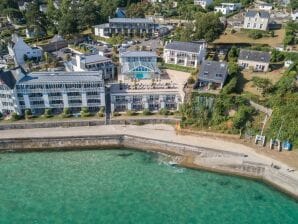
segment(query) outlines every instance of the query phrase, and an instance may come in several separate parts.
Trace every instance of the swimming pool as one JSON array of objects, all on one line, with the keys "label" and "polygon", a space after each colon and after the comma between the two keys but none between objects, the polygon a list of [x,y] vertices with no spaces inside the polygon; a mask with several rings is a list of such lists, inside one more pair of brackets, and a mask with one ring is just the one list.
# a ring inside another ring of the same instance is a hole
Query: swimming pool
[{"label": "swimming pool", "polygon": [[137,73],[134,75],[136,79],[149,79],[150,77],[149,73]]}]

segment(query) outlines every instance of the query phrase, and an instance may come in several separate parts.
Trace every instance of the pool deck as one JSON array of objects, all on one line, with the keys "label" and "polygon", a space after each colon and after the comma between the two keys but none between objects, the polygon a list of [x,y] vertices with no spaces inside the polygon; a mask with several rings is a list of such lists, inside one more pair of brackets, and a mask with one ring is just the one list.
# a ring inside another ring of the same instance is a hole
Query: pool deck
[{"label": "pool deck", "polygon": [[[29,139],[38,138],[63,137],[105,136],[114,135],[129,135],[156,140],[189,145],[198,147],[214,149],[224,152],[240,153],[246,155],[246,158],[235,157],[230,157],[226,158],[220,157],[206,157],[191,155],[191,159],[185,160],[184,164],[190,167],[199,167],[217,171],[217,168],[226,167],[233,165],[246,164],[260,164],[270,171],[268,178],[269,183],[271,178],[272,180],[278,173],[278,178],[275,179],[272,184],[278,186],[298,198],[298,183],[295,191],[295,186],[298,181],[298,173],[295,167],[289,165],[284,161],[279,160],[260,153],[252,148],[242,144],[218,138],[203,136],[179,135],[178,136],[173,126],[161,124],[151,125],[138,126],[130,125],[118,125],[100,126],[82,127],[60,128],[51,128],[29,129],[18,130],[16,129],[0,131],[0,140],[25,138]],[[291,179],[291,186],[287,189],[287,183],[283,180],[284,177]],[[139,148],[143,148],[141,144]],[[278,170],[274,168],[278,166]],[[294,189],[292,193],[290,189]],[[222,169],[224,173],[226,171]]]}]

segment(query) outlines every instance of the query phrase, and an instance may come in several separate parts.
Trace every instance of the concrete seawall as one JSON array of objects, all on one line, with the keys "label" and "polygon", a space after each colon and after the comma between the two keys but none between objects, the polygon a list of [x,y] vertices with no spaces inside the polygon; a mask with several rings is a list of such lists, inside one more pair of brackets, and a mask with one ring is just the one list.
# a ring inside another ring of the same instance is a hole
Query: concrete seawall
[{"label": "concrete seawall", "polygon": [[246,154],[200,147],[173,142],[159,140],[129,135],[117,135],[101,135],[68,137],[24,138],[12,138],[0,139],[0,152],[15,151],[13,152],[34,151],[69,150],[80,149],[88,149],[92,148],[96,149],[103,148],[110,148],[121,147],[152,151],[162,152],[177,155],[186,158],[192,158],[192,162],[184,163],[182,162],[183,165],[193,168],[199,168],[207,170],[254,178],[260,179],[273,185],[297,199],[298,199],[298,181],[275,168],[272,167],[265,164],[255,162]]},{"label": "concrete seawall", "polygon": [[[49,121],[37,122],[31,121],[8,123],[0,123],[0,130],[22,129],[43,128],[67,127],[72,127],[93,126],[97,126],[104,125],[105,121],[102,119],[89,119],[85,120],[83,119],[79,119],[77,120],[53,121]],[[115,125],[134,124],[174,124],[179,121],[179,119],[168,117],[170,118],[164,117],[137,117],[133,118],[116,118],[111,120],[111,124]]]}]

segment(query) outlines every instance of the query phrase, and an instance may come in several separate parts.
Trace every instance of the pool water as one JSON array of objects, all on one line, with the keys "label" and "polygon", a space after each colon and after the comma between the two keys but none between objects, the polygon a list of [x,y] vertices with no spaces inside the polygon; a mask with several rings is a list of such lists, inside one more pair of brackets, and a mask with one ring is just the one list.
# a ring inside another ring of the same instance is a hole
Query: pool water
[{"label": "pool water", "polygon": [[147,73],[137,73],[136,75],[135,73],[135,78],[138,79],[146,79],[150,78],[150,75]]},{"label": "pool water", "polygon": [[172,166],[168,165],[162,155],[121,149],[109,150],[61,152],[25,153],[14,153],[0,154],[0,224],[23,223],[42,223],[139,223],[146,224],[159,223],[163,224],[172,223],[206,223],[210,224],[241,223],[271,223],[296,224],[298,219],[298,206],[297,202],[266,185],[250,180]]}]

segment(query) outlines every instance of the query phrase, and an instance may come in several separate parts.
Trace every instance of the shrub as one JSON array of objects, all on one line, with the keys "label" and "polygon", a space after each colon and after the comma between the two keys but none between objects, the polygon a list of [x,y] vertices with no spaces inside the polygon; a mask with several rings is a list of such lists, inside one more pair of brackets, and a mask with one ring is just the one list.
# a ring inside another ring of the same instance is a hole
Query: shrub
[{"label": "shrub", "polygon": [[20,118],[20,116],[15,112],[14,111],[11,115],[11,120],[14,121],[21,119]]},{"label": "shrub", "polygon": [[27,120],[32,118],[33,116],[32,117],[32,113],[31,109],[26,109],[25,112],[25,119]]},{"label": "shrub", "polygon": [[87,107],[83,107],[80,112],[81,117],[89,117],[91,115]]},{"label": "shrub", "polygon": [[0,120],[3,116],[3,115],[0,111]]},{"label": "shrub", "polygon": [[120,116],[122,115],[118,112],[113,112],[113,116],[117,117],[115,116]]},{"label": "shrub", "polygon": [[231,35],[232,34],[236,33],[236,30],[232,29],[231,31]]},{"label": "shrub", "polygon": [[127,110],[126,113],[126,115],[131,116],[135,116],[136,114],[136,112],[131,110]]},{"label": "shrub", "polygon": [[97,113],[98,117],[104,117],[104,113],[100,111]]},{"label": "shrub", "polygon": [[160,115],[169,115],[170,113],[167,109],[163,108],[164,109],[160,109],[159,112]]},{"label": "shrub", "polygon": [[52,112],[51,108],[47,108],[47,110],[46,108],[43,116],[46,118],[49,118],[53,116],[52,113]]},{"label": "shrub", "polygon": [[253,39],[259,39],[263,37],[263,32],[258,30],[252,30],[250,31],[248,36]]},{"label": "shrub", "polygon": [[189,83],[190,85],[195,83],[195,80],[193,76],[190,76],[187,81],[188,85]]},{"label": "shrub", "polygon": [[143,111],[143,115],[147,116],[152,114],[150,110],[148,109],[144,109]]},{"label": "shrub", "polygon": [[71,113],[69,108],[64,108],[63,111],[62,116],[61,114],[62,118],[67,118],[71,117]]}]

